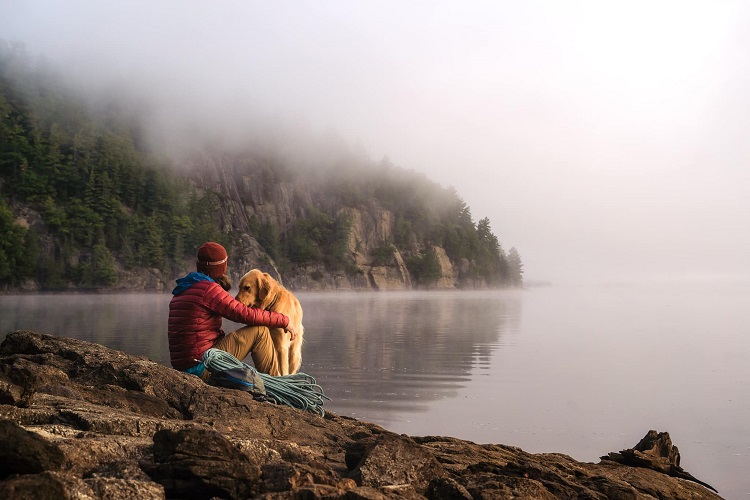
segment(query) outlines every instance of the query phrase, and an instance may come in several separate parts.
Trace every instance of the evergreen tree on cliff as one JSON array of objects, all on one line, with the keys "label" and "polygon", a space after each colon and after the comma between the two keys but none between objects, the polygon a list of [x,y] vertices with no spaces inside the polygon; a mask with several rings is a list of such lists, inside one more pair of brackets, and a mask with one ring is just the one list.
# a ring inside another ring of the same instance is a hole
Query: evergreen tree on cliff
[{"label": "evergreen tree on cliff", "polygon": [[523,287],[523,265],[519,253],[513,246],[508,253],[508,259],[509,278],[511,286],[516,287]]},{"label": "evergreen tree on cliff", "polygon": [[[22,46],[0,42],[0,287],[25,287],[45,290],[141,286],[166,287],[182,270],[202,241],[217,241],[245,256],[242,265],[265,263],[304,286],[333,275],[327,286],[373,287],[373,275],[364,276],[376,266],[381,274],[398,276],[403,286],[520,286],[522,267],[516,252],[512,268],[486,217],[474,224],[469,207],[453,188],[444,188],[421,174],[394,166],[390,161],[376,162],[350,154],[341,160],[329,160],[320,168],[304,168],[289,159],[269,151],[196,151],[203,163],[190,164],[190,159],[181,159],[186,169],[175,170],[171,161],[146,148],[139,116],[116,101],[95,108],[59,80],[53,70],[43,64],[34,64]],[[362,240],[361,230],[369,230],[369,241]]]}]

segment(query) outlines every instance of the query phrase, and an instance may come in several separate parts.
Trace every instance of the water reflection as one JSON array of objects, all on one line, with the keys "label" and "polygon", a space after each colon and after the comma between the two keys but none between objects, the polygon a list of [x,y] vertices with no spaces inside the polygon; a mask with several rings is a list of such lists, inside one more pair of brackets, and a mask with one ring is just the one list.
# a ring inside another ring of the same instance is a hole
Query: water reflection
[{"label": "water reflection", "polygon": [[[333,401],[327,405],[331,411],[387,423],[392,412],[421,412],[429,400],[455,397],[457,390],[467,385],[473,371],[488,367],[490,358],[506,332],[517,330],[520,316],[520,296],[515,292],[353,293],[298,293],[305,312],[306,342],[303,349],[303,371],[316,377]],[[169,364],[166,324],[170,295],[150,294],[126,294],[104,295],[71,294],[67,295],[0,296],[0,334],[3,338],[7,332],[23,329],[92,341],[133,354],[142,355],[164,364]],[[240,325],[225,321],[224,330],[230,331]]]},{"label": "water reflection", "polygon": [[426,410],[426,403],[431,400],[455,397],[457,390],[465,386],[475,371],[488,366],[490,358],[506,333],[517,331],[520,319],[521,303],[519,294],[511,292],[435,292],[343,293],[298,294],[305,310],[306,342],[303,353],[303,370],[315,376],[333,399],[329,406],[334,411],[387,424],[394,412],[418,412]]},{"label": "water reflection", "polygon": [[42,295],[0,296],[0,338],[4,338],[8,332],[25,329],[95,342],[127,353],[145,356],[160,363],[169,364],[166,333],[167,311],[170,295],[156,294],[50,294]]}]

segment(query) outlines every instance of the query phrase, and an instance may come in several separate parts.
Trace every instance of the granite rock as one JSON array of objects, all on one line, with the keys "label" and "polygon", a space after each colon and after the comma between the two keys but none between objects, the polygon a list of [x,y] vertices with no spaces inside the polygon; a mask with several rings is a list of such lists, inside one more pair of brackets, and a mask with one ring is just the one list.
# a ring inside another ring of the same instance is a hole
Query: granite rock
[{"label": "granite rock", "polygon": [[713,499],[722,498],[679,467],[679,454],[666,433],[649,432],[657,441],[643,441],[631,449],[609,454],[598,464],[580,462],[559,453],[532,454],[503,444],[478,444],[449,437],[399,435],[374,424],[326,412],[325,417],[283,406],[255,401],[249,393],[209,386],[199,379],[154,362],[88,342],[25,331],[10,332],[0,346],[0,498],[109,498],[233,498],[387,499],[392,498],[470,499],[505,498],[556,498],[627,499],[632,498]]}]

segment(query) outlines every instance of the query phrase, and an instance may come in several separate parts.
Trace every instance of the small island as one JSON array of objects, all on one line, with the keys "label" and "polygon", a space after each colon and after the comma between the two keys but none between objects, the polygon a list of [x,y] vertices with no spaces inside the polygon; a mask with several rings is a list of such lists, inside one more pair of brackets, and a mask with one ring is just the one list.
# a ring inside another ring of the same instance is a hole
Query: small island
[{"label": "small island", "polygon": [[0,497],[17,499],[118,498],[234,498],[384,499],[389,498],[470,499],[503,498],[628,498],[717,499],[721,496],[679,467],[679,453],[666,432],[649,431],[634,448],[606,454],[599,463],[584,463],[559,453],[532,454],[503,444],[480,444],[449,437],[399,435],[376,425],[327,412],[324,416],[256,400],[247,392],[210,386],[198,379],[142,357],[130,355],[89,342],[26,331],[9,332],[0,348]]}]

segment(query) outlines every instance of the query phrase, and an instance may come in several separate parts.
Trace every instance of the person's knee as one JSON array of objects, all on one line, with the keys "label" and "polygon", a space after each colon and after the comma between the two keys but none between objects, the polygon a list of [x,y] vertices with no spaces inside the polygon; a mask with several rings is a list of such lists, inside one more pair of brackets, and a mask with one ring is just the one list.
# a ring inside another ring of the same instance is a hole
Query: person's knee
[{"label": "person's knee", "polygon": [[254,342],[257,338],[265,336],[270,335],[269,329],[264,326],[246,326],[234,331],[230,334],[249,342]]},{"label": "person's knee", "polygon": [[269,328],[265,326],[260,326],[262,327],[258,327],[258,336],[262,338],[264,340],[271,340],[271,335],[270,330]]}]

